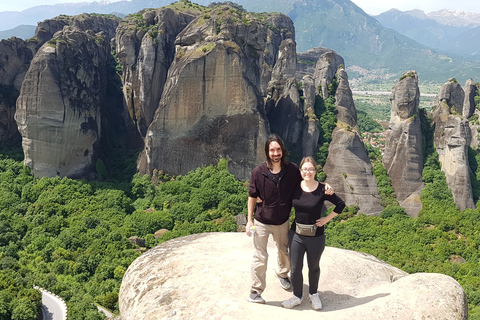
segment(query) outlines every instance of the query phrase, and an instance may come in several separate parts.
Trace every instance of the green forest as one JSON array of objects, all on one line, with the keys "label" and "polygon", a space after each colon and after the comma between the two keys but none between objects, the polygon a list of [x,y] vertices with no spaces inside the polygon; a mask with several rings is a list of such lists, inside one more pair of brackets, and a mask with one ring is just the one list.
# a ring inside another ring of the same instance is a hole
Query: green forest
[{"label": "green forest", "polygon": [[[155,170],[151,176],[134,174],[101,174],[102,166],[97,167],[102,181],[75,180],[67,178],[35,178],[24,164],[21,147],[0,150],[0,320],[36,320],[41,306],[41,294],[33,286],[40,286],[62,297],[67,302],[69,319],[104,319],[103,315],[97,311],[97,304],[118,314],[118,294],[122,278],[129,265],[144,251],[170,239],[196,233],[209,232],[237,232],[235,216],[246,212],[248,182],[236,180],[229,172],[227,159],[221,159],[217,165],[204,166],[179,177]],[[426,110],[421,110],[419,114],[425,139],[424,188],[421,195],[423,207],[416,219],[407,216],[396,200],[394,191],[377,149],[367,146],[384,209],[380,216],[369,216],[352,206],[347,208],[326,227],[327,245],[371,254],[409,273],[422,272],[442,273],[453,277],[464,287],[469,305],[469,319],[480,319],[480,209],[459,211],[448,187],[433,144],[433,128]],[[322,135],[317,160],[322,164],[328,154],[328,146],[335,123],[334,99],[317,97],[315,112],[320,121]],[[470,149],[469,157],[475,202],[480,198],[480,152]],[[134,245],[129,239],[132,235],[145,239],[145,248]],[[362,114],[364,126],[373,126],[372,120]],[[162,229],[169,230],[156,238],[155,233]],[[325,179],[325,173],[320,171],[321,178]]]}]

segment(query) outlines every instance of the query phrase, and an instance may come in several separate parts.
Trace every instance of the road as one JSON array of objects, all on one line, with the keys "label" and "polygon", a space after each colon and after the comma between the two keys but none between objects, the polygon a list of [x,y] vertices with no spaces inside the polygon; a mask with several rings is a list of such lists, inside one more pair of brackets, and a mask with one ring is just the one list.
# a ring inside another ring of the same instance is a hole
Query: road
[{"label": "road", "polygon": [[[392,92],[382,91],[353,91],[351,92],[355,95],[376,95],[374,96],[383,95],[390,95],[391,93]],[[427,97],[434,97],[437,95],[433,94],[426,94],[422,93],[419,95]]]},{"label": "road", "polygon": [[36,287],[41,291],[42,295],[42,310],[43,320],[63,320],[67,319],[67,310],[65,305],[63,301],[57,297],[43,289]]}]

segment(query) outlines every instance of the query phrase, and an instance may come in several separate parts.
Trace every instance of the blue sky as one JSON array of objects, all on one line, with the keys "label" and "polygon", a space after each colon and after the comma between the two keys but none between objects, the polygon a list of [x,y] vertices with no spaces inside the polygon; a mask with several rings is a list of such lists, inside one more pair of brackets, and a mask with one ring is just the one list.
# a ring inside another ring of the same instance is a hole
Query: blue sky
[{"label": "blue sky", "polygon": [[[378,0],[351,0],[367,13],[373,15],[379,14],[393,8],[403,11],[418,9],[425,11],[427,13],[444,9],[452,9],[480,13],[480,5],[477,0],[458,0],[454,1],[450,0],[398,0],[394,1]],[[58,3],[75,2],[93,2],[93,0],[15,0],[11,1],[5,0],[1,0],[0,11],[21,11],[39,5],[50,5]],[[110,2],[115,2],[119,0],[110,0]]]}]

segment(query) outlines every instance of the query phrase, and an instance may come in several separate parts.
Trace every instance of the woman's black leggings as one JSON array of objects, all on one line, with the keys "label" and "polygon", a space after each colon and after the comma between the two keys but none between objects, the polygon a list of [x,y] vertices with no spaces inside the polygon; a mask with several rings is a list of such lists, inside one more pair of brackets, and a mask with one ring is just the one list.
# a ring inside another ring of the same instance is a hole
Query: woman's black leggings
[{"label": "woman's black leggings", "polygon": [[307,255],[309,286],[309,293],[313,294],[317,293],[320,274],[320,267],[319,262],[322,254],[325,248],[325,235],[318,237],[312,237],[299,235],[289,229],[289,252],[291,263],[291,278],[293,289],[293,294],[301,299],[303,295],[303,276],[302,271],[305,251]]}]

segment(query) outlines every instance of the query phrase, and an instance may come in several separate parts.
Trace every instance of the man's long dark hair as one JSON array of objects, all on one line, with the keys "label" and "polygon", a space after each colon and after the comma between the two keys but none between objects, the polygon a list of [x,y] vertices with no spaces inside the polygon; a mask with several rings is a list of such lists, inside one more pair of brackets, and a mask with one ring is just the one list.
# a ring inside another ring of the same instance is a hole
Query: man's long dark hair
[{"label": "man's long dark hair", "polygon": [[277,142],[280,146],[282,150],[282,154],[281,163],[282,167],[286,165],[288,162],[286,158],[289,154],[281,138],[276,134],[270,134],[267,138],[265,145],[265,151],[267,162],[268,167],[271,168],[273,167],[271,160],[269,156],[269,146],[271,142]]}]

